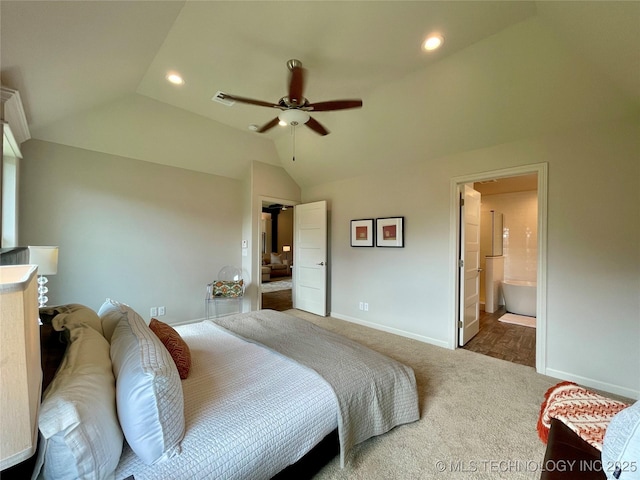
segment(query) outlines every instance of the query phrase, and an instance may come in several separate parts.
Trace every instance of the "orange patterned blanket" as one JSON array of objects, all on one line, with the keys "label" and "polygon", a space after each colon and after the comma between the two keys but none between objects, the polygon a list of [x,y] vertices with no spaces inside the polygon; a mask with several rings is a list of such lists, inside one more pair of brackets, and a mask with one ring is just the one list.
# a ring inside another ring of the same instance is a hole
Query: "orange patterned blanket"
[{"label": "orange patterned blanket", "polygon": [[544,400],[541,406],[540,415],[537,426],[539,436],[543,442],[547,442],[551,419],[556,418],[565,424],[580,437],[598,450],[602,452],[602,444],[607,426],[615,414],[630,405],[608,398],[579,386],[572,382],[561,382],[548,390],[545,394]]}]

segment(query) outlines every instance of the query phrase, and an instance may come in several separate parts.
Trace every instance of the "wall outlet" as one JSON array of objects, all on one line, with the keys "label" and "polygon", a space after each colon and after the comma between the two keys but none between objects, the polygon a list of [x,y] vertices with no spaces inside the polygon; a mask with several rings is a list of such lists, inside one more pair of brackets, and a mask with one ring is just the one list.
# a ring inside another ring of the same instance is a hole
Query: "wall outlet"
[{"label": "wall outlet", "polygon": [[158,316],[158,311],[157,307],[151,307],[150,312],[150,316],[153,317]]},{"label": "wall outlet", "polygon": [[166,308],[165,306],[162,306],[158,307],[158,315],[160,316],[164,316],[166,313]]},{"label": "wall outlet", "polygon": [[359,302],[359,310],[362,310],[360,311],[364,310],[364,304],[363,302]]},{"label": "wall outlet", "polygon": [[369,311],[369,304],[365,302],[364,305],[364,311]]}]

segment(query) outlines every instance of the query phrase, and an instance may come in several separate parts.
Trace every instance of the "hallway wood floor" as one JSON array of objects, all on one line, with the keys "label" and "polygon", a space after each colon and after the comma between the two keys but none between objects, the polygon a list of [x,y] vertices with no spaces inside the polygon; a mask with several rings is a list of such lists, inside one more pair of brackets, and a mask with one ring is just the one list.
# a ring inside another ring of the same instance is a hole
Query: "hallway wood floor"
[{"label": "hallway wood floor", "polygon": [[497,320],[507,311],[502,307],[498,311],[491,313],[480,311],[480,332],[466,344],[463,348],[478,353],[520,364],[535,368],[535,362],[536,328],[504,323]]},{"label": "hallway wood floor", "polygon": [[262,293],[262,309],[269,309],[279,311],[284,311],[293,308],[292,303],[292,289],[287,289],[289,290],[285,290],[267,293]]}]

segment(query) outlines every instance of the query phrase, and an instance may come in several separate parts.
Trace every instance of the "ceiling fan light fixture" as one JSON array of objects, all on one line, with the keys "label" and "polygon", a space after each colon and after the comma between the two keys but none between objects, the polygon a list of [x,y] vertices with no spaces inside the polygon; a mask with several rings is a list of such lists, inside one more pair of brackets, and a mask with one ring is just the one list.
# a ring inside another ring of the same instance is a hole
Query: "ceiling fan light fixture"
[{"label": "ceiling fan light fixture", "polygon": [[310,115],[305,111],[297,109],[288,109],[281,112],[278,116],[280,120],[279,125],[298,125],[306,123],[309,119]]},{"label": "ceiling fan light fixture", "polygon": [[444,40],[443,36],[437,33],[429,34],[421,46],[424,51],[432,51],[437,49],[443,44]]}]

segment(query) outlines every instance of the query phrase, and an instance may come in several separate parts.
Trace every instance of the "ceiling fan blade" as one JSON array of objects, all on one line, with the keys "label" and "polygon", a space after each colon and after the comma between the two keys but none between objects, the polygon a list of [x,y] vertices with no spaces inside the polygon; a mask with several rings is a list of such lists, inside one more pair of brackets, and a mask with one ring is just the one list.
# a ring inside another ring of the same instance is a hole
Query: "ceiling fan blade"
[{"label": "ceiling fan blade", "polygon": [[279,118],[277,117],[260,127],[257,131],[259,133],[263,133],[277,125],[279,122]]},{"label": "ceiling fan blade", "polygon": [[362,107],[363,103],[361,99],[355,99],[351,100],[339,100],[320,102],[315,103],[311,104],[307,107],[310,110],[318,112],[349,109]]},{"label": "ceiling fan blade", "polygon": [[294,106],[302,105],[304,101],[303,93],[304,85],[305,70],[300,66],[294,66],[291,71],[288,95],[289,102]]},{"label": "ceiling fan blade", "polygon": [[314,119],[313,118],[309,118],[309,120],[304,124],[306,125],[314,131],[319,134],[323,136],[324,136],[330,133],[327,129]]},{"label": "ceiling fan blade", "polygon": [[270,102],[266,102],[258,100],[226,94],[227,93],[221,93],[219,96],[224,100],[232,100],[240,103],[244,103],[253,105],[269,107],[276,108],[281,108],[281,106],[277,104]]}]

